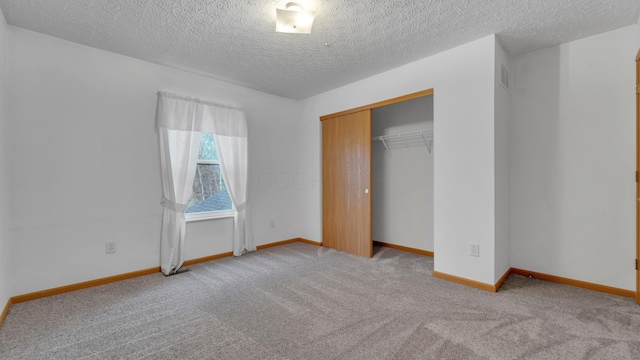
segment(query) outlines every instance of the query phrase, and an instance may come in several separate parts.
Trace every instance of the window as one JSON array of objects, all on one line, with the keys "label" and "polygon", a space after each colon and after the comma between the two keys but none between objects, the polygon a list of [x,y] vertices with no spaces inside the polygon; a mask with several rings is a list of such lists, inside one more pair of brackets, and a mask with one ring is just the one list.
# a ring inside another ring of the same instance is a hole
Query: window
[{"label": "window", "polygon": [[213,134],[205,132],[201,134],[201,143],[198,158],[197,167],[192,189],[192,196],[187,204],[186,215],[186,220],[198,220],[215,218],[233,216],[232,203],[223,180],[222,174]]}]

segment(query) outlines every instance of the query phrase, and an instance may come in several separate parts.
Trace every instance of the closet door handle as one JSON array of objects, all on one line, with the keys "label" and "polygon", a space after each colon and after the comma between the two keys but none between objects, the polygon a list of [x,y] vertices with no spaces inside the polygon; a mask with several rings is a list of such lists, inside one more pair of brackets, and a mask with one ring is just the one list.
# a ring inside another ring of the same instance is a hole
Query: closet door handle
[{"label": "closet door handle", "polygon": [[369,189],[367,187],[365,190],[365,194],[368,194],[369,193]]}]

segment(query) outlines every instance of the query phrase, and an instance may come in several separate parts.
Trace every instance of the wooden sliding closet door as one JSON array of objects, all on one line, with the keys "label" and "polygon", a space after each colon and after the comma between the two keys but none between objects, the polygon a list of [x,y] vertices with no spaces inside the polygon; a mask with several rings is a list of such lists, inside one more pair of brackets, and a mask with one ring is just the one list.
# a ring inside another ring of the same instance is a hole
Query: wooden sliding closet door
[{"label": "wooden sliding closet door", "polygon": [[323,193],[322,197],[323,205],[323,245],[328,247],[366,257],[372,257],[371,217],[371,109],[322,120],[322,184]]}]

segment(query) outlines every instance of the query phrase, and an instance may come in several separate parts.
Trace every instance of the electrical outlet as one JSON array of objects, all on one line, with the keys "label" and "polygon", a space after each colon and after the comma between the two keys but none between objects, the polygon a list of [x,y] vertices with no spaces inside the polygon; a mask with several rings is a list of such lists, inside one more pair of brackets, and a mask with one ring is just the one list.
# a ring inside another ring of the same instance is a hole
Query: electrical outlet
[{"label": "electrical outlet", "polygon": [[479,257],[479,244],[470,243],[470,256]]},{"label": "electrical outlet", "polygon": [[276,221],[272,220],[270,222],[270,229],[274,229],[275,227],[275,222]]},{"label": "electrical outlet", "polygon": [[110,241],[112,242],[106,242],[106,254],[109,254],[116,253],[116,242],[114,241]]}]

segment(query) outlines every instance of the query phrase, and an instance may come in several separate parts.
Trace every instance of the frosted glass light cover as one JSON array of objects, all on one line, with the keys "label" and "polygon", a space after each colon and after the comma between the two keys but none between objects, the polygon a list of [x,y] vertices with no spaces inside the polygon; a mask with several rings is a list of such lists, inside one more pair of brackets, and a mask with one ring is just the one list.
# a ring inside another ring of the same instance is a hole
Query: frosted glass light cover
[{"label": "frosted glass light cover", "polygon": [[315,12],[311,11],[301,11],[281,9],[276,9],[277,14],[276,25],[276,32],[289,33],[309,34],[312,28]]}]

